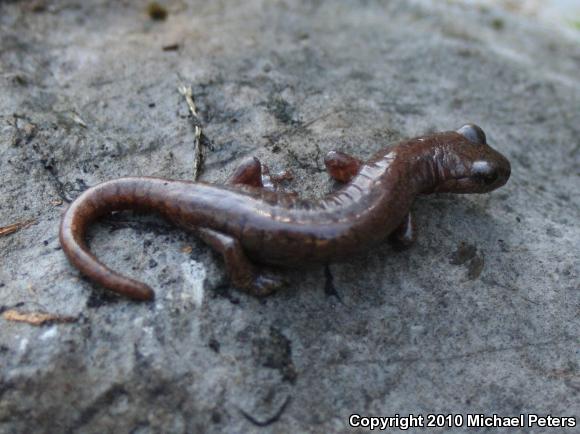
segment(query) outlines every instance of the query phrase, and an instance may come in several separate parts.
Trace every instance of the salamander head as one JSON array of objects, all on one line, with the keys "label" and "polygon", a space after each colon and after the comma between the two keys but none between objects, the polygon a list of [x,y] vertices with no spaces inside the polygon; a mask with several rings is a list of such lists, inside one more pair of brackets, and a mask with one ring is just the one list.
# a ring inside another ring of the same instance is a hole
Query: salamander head
[{"label": "salamander head", "polygon": [[501,154],[487,144],[484,131],[475,124],[467,124],[454,132],[442,133],[435,145],[435,152],[433,156],[435,164],[436,182],[433,192],[469,193],[484,193],[492,191],[504,185],[510,177],[511,169],[509,161]]}]

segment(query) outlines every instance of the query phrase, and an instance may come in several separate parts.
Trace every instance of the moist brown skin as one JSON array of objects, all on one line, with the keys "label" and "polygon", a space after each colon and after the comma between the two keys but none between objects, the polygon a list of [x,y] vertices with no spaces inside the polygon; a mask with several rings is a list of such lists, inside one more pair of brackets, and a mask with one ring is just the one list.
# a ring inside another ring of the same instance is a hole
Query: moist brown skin
[{"label": "moist brown skin", "polygon": [[63,216],[60,229],[60,241],[65,253],[73,265],[95,282],[115,292],[135,299],[148,300],[155,295],[149,286],[114,272],[98,261],[88,248],[84,240],[87,228],[94,220],[113,211],[132,209],[155,211],[176,225],[195,232],[213,248],[222,254],[232,282],[237,287],[255,295],[267,295],[285,283],[280,277],[255,265],[293,266],[315,262],[325,263],[346,258],[388,237],[402,247],[410,245],[417,236],[410,209],[416,195],[436,192],[485,193],[504,185],[510,176],[510,164],[506,158],[486,144],[485,135],[479,127],[469,124],[459,130],[418,137],[387,147],[366,162],[336,151],[330,152],[325,159],[328,172],[337,181],[346,183],[341,189],[317,201],[299,199],[295,194],[271,191],[267,168],[254,158],[247,161],[231,176],[226,185],[219,185],[143,177],[129,177],[105,182],[87,190],[72,203]]}]

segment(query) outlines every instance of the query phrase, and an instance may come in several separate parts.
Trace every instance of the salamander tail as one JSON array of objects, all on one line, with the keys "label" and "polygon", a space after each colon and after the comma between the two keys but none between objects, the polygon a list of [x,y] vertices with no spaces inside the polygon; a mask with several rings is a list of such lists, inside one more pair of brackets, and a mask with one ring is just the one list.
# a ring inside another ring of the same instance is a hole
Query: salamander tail
[{"label": "salamander tail", "polygon": [[[83,274],[95,282],[112,291],[136,300],[152,300],[155,292],[146,284],[124,276],[110,269],[97,259],[95,255],[90,252],[85,240],[86,231],[91,223],[100,216],[109,212],[135,207],[135,190],[130,188],[135,185],[134,178],[123,178],[98,185],[87,190],[72,203],[66,211],[61,221],[59,237],[62,248],[71,263]],[[131,191],[131,195],[125,195],[125,200],[122,192]]]}]

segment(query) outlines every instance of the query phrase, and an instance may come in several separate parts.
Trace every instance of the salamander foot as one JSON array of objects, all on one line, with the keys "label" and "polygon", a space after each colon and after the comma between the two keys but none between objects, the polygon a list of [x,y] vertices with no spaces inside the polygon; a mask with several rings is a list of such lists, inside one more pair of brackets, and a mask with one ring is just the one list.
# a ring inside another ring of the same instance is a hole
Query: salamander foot
[{"label": "salamander foot", "polygon": [[271,294],[282,287],[286,285],[285,279],[269,271],[264,271],[259,269],[251,263],[238,240],[230,236],[214,230],[205,228],[198,228],[197,232],[201,239],[216,251],[222,254],[225,264],[227,272],[233,285],[237,288],[255,296],[265,296]]},{"label": "salamander foot", "polygon": [[410,248],[415,242],[417,237],[416,226],[412,214],[409,212],[403,220],[403,221],[397,228],[389,237],[389,240],[392,244],[397,250],[404,250]]},{"label": "salamander foot", "polygon": [[287,286],[287,281],[277,274],[267,271],[258,271],[255,276],[251,285],[245,288],[246,292],[252,295],[260,297],[269,295],[286,286]]},{"label": "salamander foot", "polygon": [[293,180],[293,174],[289,169],[276,174],[271,174],[268,166],[261,163],[259,159],[255,157],[249,157],[243,161],[227,179],[225,184],[232,185],[245,185],[262,188],[269,191],[278,192],[283,192],[294,197],[297,193],[284,191],[281,185],[284,181]]}]

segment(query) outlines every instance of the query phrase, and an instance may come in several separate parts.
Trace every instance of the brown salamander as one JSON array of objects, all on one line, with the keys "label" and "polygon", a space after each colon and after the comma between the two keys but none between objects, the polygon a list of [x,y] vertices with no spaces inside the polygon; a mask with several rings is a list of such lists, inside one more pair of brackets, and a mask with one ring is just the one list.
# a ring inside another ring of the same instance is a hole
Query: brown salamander
[{"label": "brown salamander", "polygon": [[476,125],[468,124],[457,130],[414,138],[387,147],[366,162],[336,151],[330,152],[325,159],[327,170],[334,179],[345,184],[341,189],[317,201],[301,200],[294,194],[273,191],[266,167],[253,157],[237,169],[225,185],[142,177],[130,177],[104,182],[83,192],[64,213],[60,229],[60,242],[70,262],[93,281],[115,292],[136,299],[149,300],[155,295],[152,289],[143,283],[120,275],[102,264],[89,250],[84,240],[88,225],[99,217],[113,211],[135,209],[156,211],[173,223],[197,234],[214,249],[223,255],[227,271],[234,286],[256,295],[267,295],[282,285],[283,279],[255,264],[290,266],[314,262],[328,262],[348,257],[390,236],[403,246],[413,243],[416,233],[410,209],[416,195],[438,192],[469,193],[489,192],[505,184],[510,176],[510,162],[487,144],[484,132]]}]

